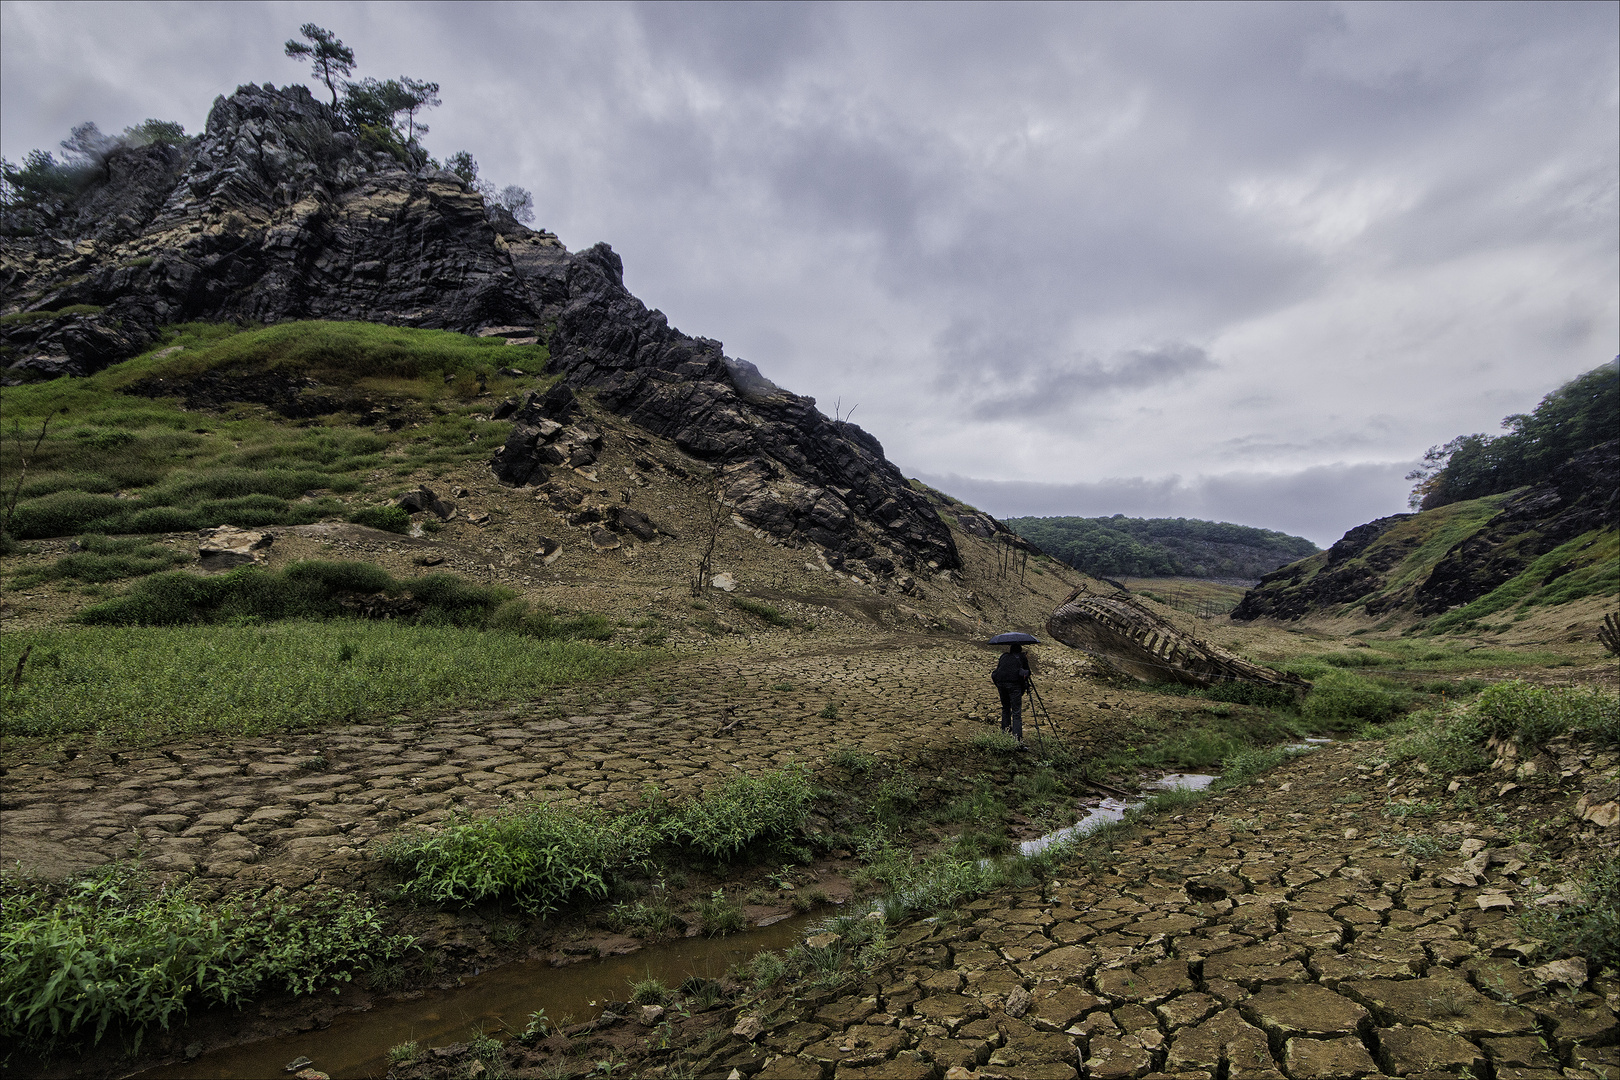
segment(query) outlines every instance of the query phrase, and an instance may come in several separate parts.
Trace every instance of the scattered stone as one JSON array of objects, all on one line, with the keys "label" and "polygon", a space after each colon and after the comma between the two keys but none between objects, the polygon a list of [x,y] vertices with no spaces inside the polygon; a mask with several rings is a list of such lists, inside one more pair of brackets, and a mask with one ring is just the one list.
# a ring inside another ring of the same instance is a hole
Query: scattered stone
[{"label": "scattered stone", "polygon": [[409,513],[429,512],[443,520],[447,520],[455,514],[457,507],[454,501],[442,499],[424,484],[414,491],[407,492],[396,501],[395,505]]},{"label": "scattered stone", "polygon": [[239,566],[261,563],[266,559],[265,550],[274,543],[274,536],[267,532],[243,529],[228,524],[201,530],[198,551],[200,568],[209,572],[228,570]]},{"label": "scattered stone", "polygon": [[737,587],[737,583],[733,575],[728,572],[722,572],[711,577],[711,585],[725,592],[733,592]]},{"label": "scattered stone", "polygon": [[732,1035],[750,1042],[758,1038],[765,1028],[759,1016],[748,1016],[740,1019],[732,1029]]},{"label": "scattered stone", "polygon": [[1585,960],[1573,957],[1552,962],[1533,969],[1533,974],[1544,983],[1579,988],[1584,986],[1588,977],[1588,966]]}]

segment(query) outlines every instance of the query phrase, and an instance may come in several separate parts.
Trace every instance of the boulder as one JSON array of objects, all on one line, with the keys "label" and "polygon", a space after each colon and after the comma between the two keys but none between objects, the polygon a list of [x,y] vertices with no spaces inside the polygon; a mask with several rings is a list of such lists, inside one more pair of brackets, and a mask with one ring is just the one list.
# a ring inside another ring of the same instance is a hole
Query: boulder
[{"label": "boulder", "polygon": [[430,512],[442,519],[447,520],[455,514],[457,507],[455,501],[443,499],[423,484],[416,490],[405,494],[398,499],[395,505],[405,510],[409,513]]},{"label": "boulder", "polygon": [[266,532],[226,525],[202,530],[199,535],[199,567],[205,571],[216,572],[266,561],[267,550],[274,542],[273,534]]}]

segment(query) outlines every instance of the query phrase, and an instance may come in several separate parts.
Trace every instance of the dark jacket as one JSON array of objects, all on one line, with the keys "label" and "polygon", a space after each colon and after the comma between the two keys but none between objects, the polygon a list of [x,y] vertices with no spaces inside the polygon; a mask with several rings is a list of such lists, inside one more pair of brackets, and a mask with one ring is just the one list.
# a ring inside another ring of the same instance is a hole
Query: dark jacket
[{"label": "dark jacket", "polygon": [[1023,688],[1030,676],[1027,657],[1023,652],[1008,651],[1001,656],[996,667],[990,677],[995,684]]}]

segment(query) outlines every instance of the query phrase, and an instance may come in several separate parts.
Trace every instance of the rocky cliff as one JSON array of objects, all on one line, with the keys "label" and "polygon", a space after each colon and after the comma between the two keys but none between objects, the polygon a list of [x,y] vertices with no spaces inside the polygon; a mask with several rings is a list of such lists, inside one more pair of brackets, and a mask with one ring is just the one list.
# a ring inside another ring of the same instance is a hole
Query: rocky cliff
[{"label": "rocky cliff", "polygon": [[[786,543],[816,543],[832,560],[859,559],[874,573],[955,568],[961,563],[948,526],[884,456],[879,442],[858,427],[823,417],[812,400],[777,388],[748,364],[725,356],[720,342],[685,335],[625,290],[619,257],[604,243],[572,254],[550,233],[525,228],[449,172],[410,167],[386,153],[365,153],[328,106],[314,100],[304,87],[246,86],[215,102],[204,133],[186,146],[121,149],[107,159],[106,181],[48,220],[10,221],[0,247],[0,339],[9,381],[82,375],[134,355],[155,340],[162,326],[185,321],[334,319],[445,329],[546,344],[561,381],[719,470],[726,501],[747,521]],[[492,464],[499,478],[515,485],[541,475],[554,450],[540,435],[550,417],[538,395],[513,411],[514,435]]]},{"label": "rocky cliff", "polygon": [[1535,593],[1555,588],[1574,597],[1614,589],[1606,580],[1613,575],[1612,533],[1620,524],[1620,440],[1613,440],[1575,455],[1540,482],[1511,493],[1457,503],[1414,514],[1393,515],[1354,528],[1326,551],[1266,575],[1231,614],[1237,621],[1265,617],[1292,620],[1314,614],[1342,614],[1356,608],[1370,615],[1438,616],[1482,601],[1510,586],[1516,603],[1535,600]]}]

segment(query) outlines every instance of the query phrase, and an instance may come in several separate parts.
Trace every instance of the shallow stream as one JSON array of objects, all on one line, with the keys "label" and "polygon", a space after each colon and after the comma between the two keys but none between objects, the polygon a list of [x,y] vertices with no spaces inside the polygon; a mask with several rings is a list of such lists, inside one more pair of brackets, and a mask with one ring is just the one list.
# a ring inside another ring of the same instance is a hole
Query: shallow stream
[{"label": "shallow stream", "polygon": [[[468,1041],[479,1034],[521,1033],[531,1012],[541,1009],[558,1026],[594,1019],[609,1002],[626,1000],[631,983],[652,977],[673,988],[691,977],[718,978],[733,966],[765,950],[783,950],[798,944],[808,927],[827,917],[825,912],[794,916],[723,939],[693,938],[646,946],[633,953],[556,967],[544,960],[519,961],[467,978],[456,988],[427,991],[413,998],[384,1000],[366,1011],[341,1014],[325,1029],[295,1033],[206,1053],[191,1061],[158,1067],[139,1074],[139,1080],[268,1080],[286,1076],[286,1064],[302,1057],[336,1080],[382,1077],[389,1070],[388,1049],[415,1040],[423,1049]],[[1019,853],[1026,858],[1055,843],[1076,839],[1122,816],[1142,803],[1109,797],[1072,825],[1020,844]],[[1205,788],[1217,778],[1209,775],[1173,774],[1143,783],[1143,799],[1163,790]]]}]

